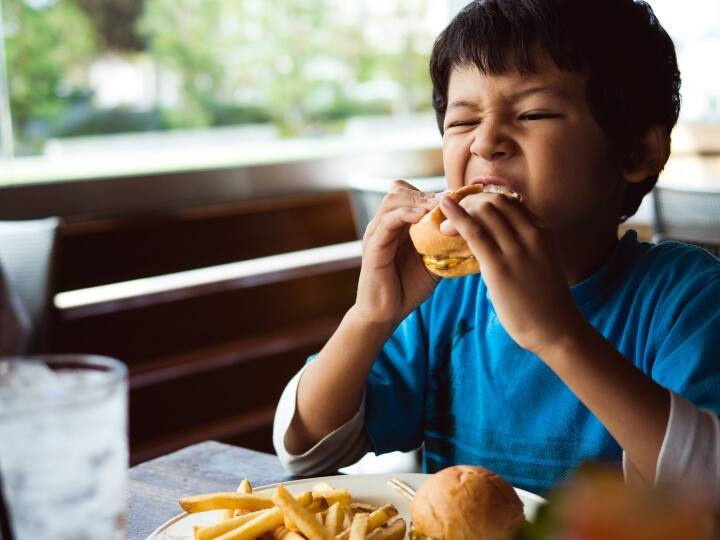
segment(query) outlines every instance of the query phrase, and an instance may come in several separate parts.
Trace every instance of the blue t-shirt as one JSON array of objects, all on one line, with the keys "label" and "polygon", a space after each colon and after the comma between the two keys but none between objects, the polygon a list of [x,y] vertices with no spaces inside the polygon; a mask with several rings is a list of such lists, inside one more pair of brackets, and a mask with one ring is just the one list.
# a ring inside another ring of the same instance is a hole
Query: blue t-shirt
[{"label": "blue t-shirt", "polygon": [[[377,454],[398,450],[408,451],[424,444],[424,469],[430,473],[454,464],[479,464],[494,470],[514,485],[540,494],[560,481],[584,460],[621,464],[622,450],[601,423],[538,357],[518,346],[508,335],[496,316],[481,275],[441,281],[432,296],[402,322],[375,361],[366,384],[366,429]],[[655,245],[639,242],[633,230],[621,239],[611,259],[594,275],[571,289],[574,299],[587,320],[632,363],[661,385],[687,398],[697,406],[720,413],[720,262],[702,249],[672,242]]]}]

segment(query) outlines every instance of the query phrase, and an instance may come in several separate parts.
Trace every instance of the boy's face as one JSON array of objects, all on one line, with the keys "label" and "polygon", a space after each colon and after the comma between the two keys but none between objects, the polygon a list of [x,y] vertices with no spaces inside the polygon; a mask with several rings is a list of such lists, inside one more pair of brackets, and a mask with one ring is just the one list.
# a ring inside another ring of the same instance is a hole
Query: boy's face
[{"label": "boy's face", "polygon": [[500,75],[483,75],[476,67],[458,68],[451,72],[448,91],[448,107],[444,121],[443,160],[449,189],[455,189],[475,182],[504,184],[522,194],[526,206],[558,234],[592,224],[595,229],[600,224],[617,226],[625,184],[619,165],[611,160],[607,136],[591,114],[585,93],[587,77],[583,74],[560,71],[549,57],[540,55],[536,60],[537,74],[525,75],[513,71]]}]

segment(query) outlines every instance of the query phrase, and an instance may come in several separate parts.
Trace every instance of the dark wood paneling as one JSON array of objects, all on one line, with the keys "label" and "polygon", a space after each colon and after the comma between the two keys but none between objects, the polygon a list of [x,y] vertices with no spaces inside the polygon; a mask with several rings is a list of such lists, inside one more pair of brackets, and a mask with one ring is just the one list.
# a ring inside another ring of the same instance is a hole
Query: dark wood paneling
[{"label": "dark wood paneling", "polygon": [[[281,354],[267,356],[226,368],[199,373],[162,384],[132,390],[130,404],[130,437],[134,444],[135,455],[145,453],[146,459],[150,448],[162,449],[168,442],[174,446],[211,439],[243,438],[271,425],[275,407],[285,385],[301,366],[308,355],[318,350],[322,344],[316,343],[303,348],[293,349]],[[266,450],[273,445],[268,438],[262,445]]]},{"label": "dark wood paneling", "polygon": [[155,216],[109,219],[63,225],[60,231],[60,256],[57,274],[59,292],[214,265],[355,240],[356,234],[347,192],[328,192],[309,195],[298,195],[185,210]]},{"label": "dark wood paneling", "polygon": [[[122,359],[130,368],[130,433],[131,461],[135,463],[202,440],[217,439],[271,452],[271,424],[275,406],[284,386],[311,353],[320,349],[354,301],[360,260],[356,257],[251,279],[195,286],[191,295],[168,295],[135,303],[109,302],[105,310],[78,309],[56,315],[50,335],[51,351],[103,354]],[[323,193],[203,208],[159,216],[74,223],[63,227],[59,252],[60,290],[70,289],[195,268],[355,240],[355,230],[346,193]]]},{"label": "dark wood paneling", "polygon": [[161,304],[64,322],[53,334],[53,349],[58,352],[81,352],[105,354],[121,359],[131,366],[156,359],[224,343],[245,336],[251,336],[294,325],[299,321],[309,321],[343,313],[354,301],[358,272],[357,268],[236,291],[230,291],[192,298],[184,301]]}]

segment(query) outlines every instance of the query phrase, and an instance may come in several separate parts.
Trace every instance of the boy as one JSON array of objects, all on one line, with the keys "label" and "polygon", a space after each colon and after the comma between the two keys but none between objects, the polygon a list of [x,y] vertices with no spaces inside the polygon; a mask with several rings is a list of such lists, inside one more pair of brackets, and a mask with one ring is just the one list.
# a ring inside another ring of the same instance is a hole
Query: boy
[{"label": "boy", "polygon": [[[584,459],[625,463],[626,474],[650,482],[682,478],[717,484],[717,414],[720,409],[720,263],[700,249],[680,244],[641,244],[633,231],[617,240],[618,224],[634,213],[669,158],[670,132],[679,113],[679,77],[673,44],[645,3],[631,0],[481,0],[469,4],[437,39],[432,55],[433,102],[442,134],[445,175],[450,189],[477,182],[504,186],[522,195],[520,202],[496,193],[475,194],[456,204],[448,197],[422,193],[398,180],[365,232],[357,300],[321,352],[289,383],[276,414],[274,442],[279,455],[291,472],[310,475],[351,463],[367,451],[411,450],[423,444],[424,469],[430,473],[456,463],[481,464],[501,474],[515,486],[541,493],[562,479]],[[407,229],[439,202],[446,217],[443,233],[463,235],[479,262],[482,274],[436,282],[408,240]]]}]

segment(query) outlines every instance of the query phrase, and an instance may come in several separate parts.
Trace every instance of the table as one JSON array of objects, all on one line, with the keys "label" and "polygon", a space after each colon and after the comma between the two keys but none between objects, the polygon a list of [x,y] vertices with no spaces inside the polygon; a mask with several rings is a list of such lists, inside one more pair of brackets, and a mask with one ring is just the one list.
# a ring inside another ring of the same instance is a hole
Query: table
[{"label": "table", "polygon": [[291,478],[281,465],[276,456],[212,441],[194,445],[132,467],[129,472],[128,527],[128,540],[145,540],[150,533],[163,523],[181,512],[178,501],[181,496],[218,491],[234,491],[241,480],[248,477],[254,487],[286,480]]}]

